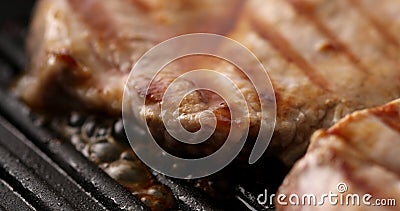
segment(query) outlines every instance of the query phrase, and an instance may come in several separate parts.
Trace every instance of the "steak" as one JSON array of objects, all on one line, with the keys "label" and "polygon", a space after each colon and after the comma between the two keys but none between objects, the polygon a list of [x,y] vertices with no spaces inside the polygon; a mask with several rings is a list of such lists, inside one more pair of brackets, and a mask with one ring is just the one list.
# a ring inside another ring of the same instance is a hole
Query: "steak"
[{"label": "steak", "polygon": [[[396,100],[384,106],[356,112],[346,117],[329,129],[316,131],[313,136],[305,157],[298,161],[284,181],[278,192],[287,196],[291,194],[298,194],[301,198],[302,194],[315,193],[319,202],[323,193],[328,195],[330,191],[336,194],[359,194],[361,206],[347,206],[345,210],[377,210],[376,206],[365,204],[361,201],[364,194],[369,194],[373,197],[367,202],[374,204],[376,199],[384,199],[388,203],[388,199],[400,200],[399,178],[400,172],[398,155],[400,148],[400,100]],[[320,210],[321,206],[290,206],[283,206],[277,203],[278,209],[293,210]],[[343,206],[330,204],[326,199],[323,210],[342,210]],[[394,205],[387,206],[378,207],[383,210],[398,210]],[[345,184],[345,188],[338,186]]]},{"label": "steak", "polygon": [[[176,0],[168,2],[158,1],[130,0],[126,1],[88,0],[81,1],[75,0],[40,0],[37,4],[29,35],[27,50],[30,57],[29,74],[20,81],[21,95],[32,107],[40,108],[52,106],[57,107],[73,107],[78,108],[85,107],[102,111],[112,114],[120,114],[122,93],[126,78],[134,63],[147,51],[156,44],[169,38],[186,33],[201,32],[224,33],[230,26],[239,3],[232,2],[227,7],[227,1],[190,1]],[[218,9],[224,4],[224,10]],[[215,18],[223,22],[214,22]]]},{"label": "steak", "polygon": [[[27,73],[22,77],[15,89],[25,102],[34,108],[43,110],[84,109],[111,115],[120,115],[123,89],[131,67],[146,51],[163,40],[186,33],[205,32],[220,34],[235,39],[251,50],[265,66],[273,84],[277,101],[277,119],[275,131],[267,154],[278,157],[288,165],[292,165],[306,150],[310,136],[316,129],[329,127],[346,115],[356,110],[380,105],[400,97],[399,45],[400,39],[396,33],[400,25],[396,18],[400,13],[400,2],[385,0],[381,3],[371,0],[332,1],[328,0],[253,0],[243,1],[213,0],[197,1],[193,0],[153,1],[136,0],[122,1],[90,0],[40,0],[37,5],[28,41],[28,51],[30,62]],[[243,152],[248,154],[252,142],[256,139],[260,124],[260,105],[258,95],[249,80],[227,62],[207,58],[201,62],[188,60],[169,67],[159,75],[146,96],[146,108],[145,117],[154,135],[163,146],[176,153],[184,152],[196,156],[202,156],[213,151],[223,143],[229,131],[230,121],[230,110],[220,97],[202,90],[187,95],[179,109],[182,124],[188,131],[196,131],[199,127],[199,114],[206,110],[212,111],[217,119],[217,128],[209,141],[200,147],[177,145],[171,136],[165,131],[160,112],[163,94],[170,83],[187,69],[201,67],[205,64],[228,76],[238,85],[249,105],[250,119],[249,144]],[[140,84],[135,91],[142,94],[150,78],[144,76],[134,79]],[[183,86],[194,86],[190,80]]]}]

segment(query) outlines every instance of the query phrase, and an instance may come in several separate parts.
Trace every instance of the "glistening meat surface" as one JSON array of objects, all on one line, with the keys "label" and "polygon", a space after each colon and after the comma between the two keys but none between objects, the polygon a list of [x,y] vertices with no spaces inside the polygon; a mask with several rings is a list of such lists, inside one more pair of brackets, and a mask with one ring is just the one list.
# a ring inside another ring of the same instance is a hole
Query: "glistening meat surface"
[{"label": "glistening meat surface", "polygon": [[[287,196],[295,194],[301,197],[305,194],[314,193],[316,200],[302,204],[285,206],[277,202],[278,210],[353,210],[393,210],[397,210],[396,203],[400,200],[399,177],[399,159],[398,155],[400,148],[400,99],[381,107],[356,112],[346,117],[329,129],[317,131],[312,137],[310,146],[304,158],[297,162],[283,183],[278,192]],[[315,206],[314,203],[323,203],[322,195],[330,192],[337,195],[342,194],[344,199],[340,203],[334,204],[334,199],[330,201],[326,197],[324,205]],[[350,194],[359,196],[359,205],[352,199],[346,199]],[[371,198],[366,203],[362,201],[365,194],[370,194]],[[338,189],[338,185],[344,183],[348,189]],[[377,199],[388,206],[379,206]],[[345,203],[350,203],[349,207]]]},{"label": "glistening meat surface", "polygon": [[[378,8],[373,1],[363,0],[357,1],[299,0],[197,1],[150,1],[132,0],[128,1],[84,0],[40,0],[31,27],[28,49],[30,57],[29,71],[19,82],[16,91],[28,104],[35,108],[70,109],[84,108],[116,115],[120,114],[122,91],[130,69],[140,56],[157,43],[177,35],[194,32],[208,32],[222,34],[237,40],[253,51],[266,68],[274,85],[278,108],[276,129],[268,153],[277,156],[290,165],[306,151],[309,137],[316,129],[330,126],[347,114],[355,110],[379,105],[400,97],[399,40],[395,31],[400,25],[397,18],[399,2],[387,0]],[[218,122],[216,132],[205,146],[194,148],[177,148],[170,136],[165,133],[160,114],[161,97],[167,86],[186,69],[202,67],[204,63],[188,62],[181,65],[171,66],[158,77],[147,96],[146,118],[157,137],[168,148],[200,155],[210,153],[224,141],[230,124],[229,110],[220,98],[206,92],[196,92],[186,97],[179,108],[184,128],[195,131],[198,127],[198,113],[209,109],[216,115]],[[233,79],[243,93],[249,105],[250,115],[250,141],[256,138],[260,122],[258,96],[250,82],[229,64],[211,59],[206,64]],[[151,79],[143,77],[136,80],[144,84]],[[137,87],[137,92],[143,92],[143,87]],[[194,85],[188,80],[187,86]]]}]

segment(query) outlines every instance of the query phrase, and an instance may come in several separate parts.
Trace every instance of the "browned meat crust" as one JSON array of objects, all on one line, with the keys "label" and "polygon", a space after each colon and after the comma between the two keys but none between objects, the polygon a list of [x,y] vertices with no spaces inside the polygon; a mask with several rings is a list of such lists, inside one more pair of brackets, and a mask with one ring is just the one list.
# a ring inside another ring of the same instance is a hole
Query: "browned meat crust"
[{"label": "browned meat crust", "polygon": [[[395,199],[397,203],[400,199],[399,179],[400,175],[399,160],[398,154],[400,149],[400,99],[384,106],[372,109],[356,112],[346,117],[328,130],[320,130],[313,135],[309,149],[304,158],[297,162],[279,189],[278,194],[284,194],[288,196],[291,194],[301,194],[314,193],[319,200],[322,194],[327,194],[331,191],[338,195],[337,185],[340,183],[345,183],[349,189],[343,194],[357,194],[361,197],[365,194],[372,194],[371,204],[374,204],[376,199]],[[376,210],[378,206],[367,206],[361,202],[361,206],[331,206],[327,200],[324,207],[318,206],[277,206],[281,210],[317,210],[321,209],[328,210]],[[398,210],[397,206],[379,206],[379,209],[386,210]]]},{"label": "browned meat crust", "polygon": [[[143,53],[159,42],[176,35],[193,32],[212,32],[226,35],[237,40],[254,52],[267,69],[275,89],[278,107],[275,133],[269,148],[269,154],[277,155],[289,166],[305,152],[310,134],[319,128],[331,126],[343,116],[355,110],[379,105],[400,97],[399,40],[396,31],[400,26],[398,19],[400,13],[398,1],[385,0],[379,7],[373,0],[332,1],[328,0],[269,0],[229,1],[225,0],[185,1],[181,0],[167,1],[144,1],[140,0],[122,1],[94,0],[41,0],[38,5],[32,25],[28,48],[30,56],[29,72],[21,80],[16,91],[30,106],[37,108],[85,108],[113,114],[120,114],[123,85],[131,67]],[[182,123],[188,130],[196,130],[199,124],[196,118],[201,111],[210,109],[217,115],[219,124],[210,144],[198,148],[177,148],[163,127],[159,112],[162,94],[168,85],[183,70],[172,67],[159,77],[147,96],[147,118],[152,129],[157,132],[158,138],[169,148],[201,154],[209,153],[225,139],[230,123],[229,110],[219,99],[200,91],[188,96],[181,106]],[[239,86],[250,105],[251,123],[249,141],[255,139],[260,123],[258,97],[249,81],[227,64],[214,62],[211,66],[232,78]],[[135,80],[146,82],[150,78],[143,77]],[[144,87],[138,87],[137,92],[142,92]]]}]

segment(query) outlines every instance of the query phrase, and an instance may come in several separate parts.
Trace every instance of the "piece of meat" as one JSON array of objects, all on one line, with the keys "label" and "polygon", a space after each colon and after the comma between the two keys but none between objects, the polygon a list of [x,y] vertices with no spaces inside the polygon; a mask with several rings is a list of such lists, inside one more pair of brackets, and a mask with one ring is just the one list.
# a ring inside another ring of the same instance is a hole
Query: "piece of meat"
[{"label": "piece of meat", "polygon": [[[159,42],[176,35],[193,32],[209,32],[223,34],[240,42],[253,52],[267,69],[273,84],[277,101],[277,121],[274,135],[267,154],[280,157],[289,166],[305,152],[310,135],[317,129],[330,126],[347,114],[355,110],[379,105],[400,97],[399,45],[393,30],[400,25],[399,21],[392,21],[390,14],[378,15],[391,5],[397,9],[399,2],[386,0],[385,8],[370,12],[372,1],[361,1],[363,9],[354,1],[306,0],[254,0],[229,2],[225,0],[189,1],[110,1],[42,0],[37,8],[31,29],[29,50],[31,60],[28,74],[21,79],[16,90],[28,104],[36,108],[55,108],[73,106],[77,108],[87,108],[112,114],[120,114],[123,86],[131,67],[143,53]],[[179,108],[181,122],[188,131],[195,131],[199,128],[198,115],[205,110],[211,110],[216,116],[218,121],[215,133],[202,147],[184,146],[178,145],[166,131],[161,119],[160,108],[163,93],[170,83],[184,71],[193,68],[212,68],[232,78],[243,93],[249,105],[250,119],[249,146],[245,147],[244,154],[248,153],[257,135],[260,124],[260,108],[258,96],[250,82],[229,63],[208,58],[201,62],[179,62],[166,68],[158,77],[146,97],[146,118],[153,133],[163,146],[174,151],[181,151],[200,156],[212,152],[224,142],[230,127],[230,111],[220,98],[207,92],[197,91],[187,96]],[[149,78],[144,75],[134,79],[144,86],[138,86],[136,92],[143,94]],[[190,80],[180,86],[195,86]],[[373,22],[368,14],[373,14]]]},{"label": "piece of meat", "polygon": [[[394,199],[397,203],[400,199],[400,171],[398,154],[400,150],[400,99],[383,106],[367,110],[359,111],[349,115],[329,129],[317,131],[313,136],[305,157],[298,161],[285,179],[277,194],[284,194],[289,197],[290,193],[300,195],[314,193],[319,202],[323,193],[328,195],[331,190],[334,194],[339,194],[337,185],[341,183],[346,184],[348,190],[343,192],[344,197],[347,194],[357,194],[362,198],[366,194],[372,195],[371,204],[375,204],[377,199]],[[350,206],[332,205],[325,201],[325,206],[290,206],[283,206],[277,203],[278,210],[373,210],[379,209],[384,210],[398,210],[398,206],[369,206],[361,201],[361,206]]]},{"label": "piece of meat", "polygon": [[129,0],[119,1],[97,0],[40,0],[37,4],[31,26],[27,49],[30,60],[27,76],[23,77],[18,88],[18,92],[29,105],[35,108],[47,108],[52,107],[56,109],[68,107],[93,109],[111,114],[119,114],[121,110],[122,94],[126,79],[133,65],[145,52],[158,43],[172,37],[188,33],[205,32],[223,34],[231,28],[235,21],[235,15],[242,1],[237,0],[233,1],[223,0],[215,1],[211,0],[199,1],[173,0],[168,2],[160,0]]}]

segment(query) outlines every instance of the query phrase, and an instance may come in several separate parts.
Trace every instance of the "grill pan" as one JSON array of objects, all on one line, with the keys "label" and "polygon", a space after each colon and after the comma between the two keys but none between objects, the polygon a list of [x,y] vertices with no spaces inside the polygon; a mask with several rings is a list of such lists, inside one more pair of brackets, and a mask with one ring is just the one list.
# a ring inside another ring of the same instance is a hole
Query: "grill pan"
[{"label": "grill pan", "polygon": [[[1,3],[0,30],[0,150],[0,210],[150,210],[144,204],[81,153],[67,140],[59,134],[40,124],[41,115],[33,113],[13,95],[9,88],[26,65],[26,58],[24,54],[24,41],[31,11],[34,1],[20,0]],[[271,159],[265,159],[254,166],[246,167],[229,166],[220,176],[215,176],[220,180],[229,179],[230,183],[228,190],[232,190],[232,195],[229,199],[220,200],[208,194],[197,187],[198,181],[189,181],[170,178],[156,172],[152,172],[156,180],[170,189],[176,201],[176,210],[271,210],[274,208],[264,207],[257,203],[257,196],[264,192],[265,187],[272,192],[276,190],[287,170],[278,161]]]}]

